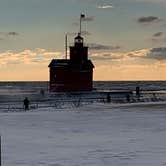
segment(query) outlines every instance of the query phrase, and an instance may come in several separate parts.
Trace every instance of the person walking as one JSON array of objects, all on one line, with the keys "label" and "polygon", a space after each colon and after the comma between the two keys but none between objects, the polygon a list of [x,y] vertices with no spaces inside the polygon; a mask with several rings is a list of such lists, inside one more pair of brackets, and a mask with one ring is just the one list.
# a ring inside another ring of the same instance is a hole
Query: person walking
[{"label": "person walking", "polygon": [[107,98],[107,103],[110,103],[111,102],[111,98],[110,93],[109,91],[107,94],[106,100]]},{"label": "person walking", "polygon": [[29,110],[29,106],[30,102],[28,98],[26,97],[24,100],[24,108],[25,110]]},{"label": "person walking", "polygon": [[127,102],[130,102],[131,100],[130,96],[131,98],[130,94],[127,94],[126,97]]},{"label": "person walking", "polygon": [[139,97],[140,97],[140,87],[138,85],[136,88],[136,96]]}]

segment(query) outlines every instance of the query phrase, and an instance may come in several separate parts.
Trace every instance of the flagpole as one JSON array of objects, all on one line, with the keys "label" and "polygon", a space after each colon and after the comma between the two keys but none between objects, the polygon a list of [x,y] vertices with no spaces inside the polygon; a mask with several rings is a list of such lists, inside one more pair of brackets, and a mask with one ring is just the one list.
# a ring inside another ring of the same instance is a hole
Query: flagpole
[{"label": "flagpole", "polygon": [[85,15],[81,13],[80,16],[80,34],[81,36],[82,28],[82,19],[85,18]]},{"label": "flagpole", "polygon": [[81,34],[81,24],[82,14],[80,14],[80,36]]}]

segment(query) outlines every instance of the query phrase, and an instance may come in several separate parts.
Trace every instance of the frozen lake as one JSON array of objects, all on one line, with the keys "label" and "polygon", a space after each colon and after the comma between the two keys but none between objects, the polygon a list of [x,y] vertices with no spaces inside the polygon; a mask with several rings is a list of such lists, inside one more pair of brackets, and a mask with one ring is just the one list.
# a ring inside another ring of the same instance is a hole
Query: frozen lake
[{"label": "frozen lake", "polygon": [[166,103],[156,103],[122,104],[118,105],[108,104],[96,103],[94,104],[77,108],[63,109],[57,109],[53,108],[40,110],[31,110],[28,112],[14,112],[0,113],[0,132],[3,137],[2,143],[3,155],[2,157],[4,166],[85,166],[165,166],[166,164]]}]

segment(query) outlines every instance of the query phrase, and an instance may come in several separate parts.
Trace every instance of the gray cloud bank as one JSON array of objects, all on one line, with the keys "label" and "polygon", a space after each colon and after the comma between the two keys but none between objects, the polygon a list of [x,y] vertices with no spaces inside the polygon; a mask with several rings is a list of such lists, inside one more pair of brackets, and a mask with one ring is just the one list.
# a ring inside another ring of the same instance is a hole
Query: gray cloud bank
[{"label": "gray cloud bank", "polygon": [[163,32],[158,32],[154,34],[153,37],[159,37],[163,35]]},{"label": "gray cloud bank", "polygon": [[102,9],[108,9],[113,8],[113,5],[110,3],[106,4],[106,3],[102,4],[97,5],[97,8]]},{"label": "gray cloud bank", "polygon": [[146,58],[149,58],[159,60],[159,61],[166,60],[166,47],[158,47],[160,48],[155,48],[151,49],[149,54],[146,54],[148,55],[144,57]]},{"label": "gray cloud bank", "polygon": [[2,41],[9,38],[10,37],[15,37],[21,35],[19,33],[12,31],[14,32],[0,32],[0,40]]},{"label": "gray cloud bank", "polygon": [[137,19],[138,23],[152,23],[153,22],[160,21],[159,17],[153,16],[144,16],[139,18],[138,17],[138,21]]},{"label": "gray cloud bank", "polygon": [[127,56],[135,58],[151,59],[157,60],[158,61],[162,61],[166,60],[166,47],[157,47],[155,48],[154,48],[142,50],[135,51],[127,54]]},{"label": "gray cloud bank", "polygon": [[115,46],[105,45],[94,43],[90,43],[88,44],[89,48],[89,49],[94,50],[118,50],[122,47],[118,46]]},{"label": "gray cloud bank", "polygon": [[20,34],[16,32],[8,32],[7,35],[12,36],[18,36]]}]

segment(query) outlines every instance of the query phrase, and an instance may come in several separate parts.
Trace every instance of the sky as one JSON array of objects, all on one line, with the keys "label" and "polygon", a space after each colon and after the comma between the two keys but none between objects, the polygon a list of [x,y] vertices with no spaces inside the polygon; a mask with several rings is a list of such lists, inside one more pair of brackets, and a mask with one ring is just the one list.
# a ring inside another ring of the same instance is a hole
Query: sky
[{"label": "sky", "polygon": [[89,46],[89,57],[93,62],[95,66],[94,73],[94,80],[166,80],[166,0],[0,0],[0,18],[1,22],[0,31],[0,81],[45,81],[49,80],[49,70],[48,66],[52,58],[65,58],[65,53],[64,40],[66,33],[68,36],[68,44],[72,46],[75,35],[79,30],[79,21],[80,13],[84,13],[85,17],[82,23],[82,33],[85,41],[85,45]]}]

